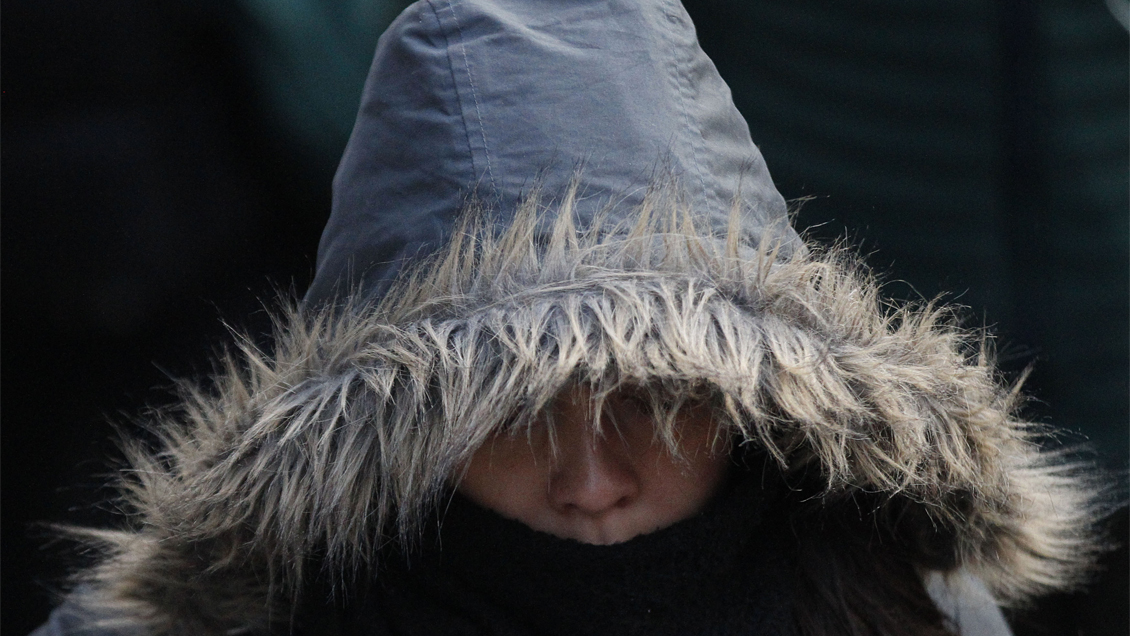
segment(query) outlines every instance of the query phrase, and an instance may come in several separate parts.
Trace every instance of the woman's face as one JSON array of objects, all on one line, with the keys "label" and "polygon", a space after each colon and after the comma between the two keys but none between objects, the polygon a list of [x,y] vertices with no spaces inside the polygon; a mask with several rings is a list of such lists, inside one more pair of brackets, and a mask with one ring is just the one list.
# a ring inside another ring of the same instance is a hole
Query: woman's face
[{"label": "woman's face", "polygon": [[551,407],[554,432],[553,444],[545,421],[535,422],[529,434],[496,434],[474,453],[457,489],[476,503],[542,532],[593,544],[615,544],[668,526],[698,513],[718,489],[727,475],[729,443],[718,443],[718,427],[707,404],[686,404],[678,411],[676,429],[681,451],[676,458],[655,434],[655,424],[647,404],[629,391],[617,391],[607,398],[602,411],[603,427],[594,427],[590,390],[577,386],[557,399]]}]

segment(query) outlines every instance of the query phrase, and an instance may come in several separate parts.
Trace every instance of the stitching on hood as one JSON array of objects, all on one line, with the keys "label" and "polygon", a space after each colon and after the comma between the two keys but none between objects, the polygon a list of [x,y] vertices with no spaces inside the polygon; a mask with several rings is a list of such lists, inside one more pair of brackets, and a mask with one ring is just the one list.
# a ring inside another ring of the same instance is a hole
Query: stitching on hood
[{"label": "stitching on hood", "polygon": [[[490,180],[492,188],[495,193],[499,192],[494,178],[490,156],[490,148],[486,137],[478,91],[475,84],[473,68],[466,50],[463,31],[456,13],[455,2],[447,1],[447,7],[459,36],[459,49],[462,56],[468,83],[472,97],[478,128],[483,144],[483,152],[486,164],[486,173]],[[470,128],[464,116],[464,125],[468,136],[469,148],[473,162],[475,154],[473,146],[470,142]],[[453,78],[455,74],[454,66],[452,66]]]},{"label": "stitching on hood", "polygon": [[[696,141],[702,141],[701,122],[692,121],[688,111],[687,104],[691,94],[690,83],[686,75],[686,71],[693,61],[693,56],[684,50],[684,59],[678,64],[671,64],[671,74],[675,80],[679,96],[679,107],[687,128],[696,131],[698,135],[692,135],[688,142],[691,150],[691,158],[695,168],[696,176],[700,186],[704,206],[711,195],[706,186],[704,174],[698,157],[699,151]],[[669,22],[673,20],[684,21],[689,19],[680,3],[668,3],[666,9],[662,12],[665,19]],[[672,45],[679,49],[683,48],[681,42],[673,42]],[[668,33],[668,40],[672,39]]]}]

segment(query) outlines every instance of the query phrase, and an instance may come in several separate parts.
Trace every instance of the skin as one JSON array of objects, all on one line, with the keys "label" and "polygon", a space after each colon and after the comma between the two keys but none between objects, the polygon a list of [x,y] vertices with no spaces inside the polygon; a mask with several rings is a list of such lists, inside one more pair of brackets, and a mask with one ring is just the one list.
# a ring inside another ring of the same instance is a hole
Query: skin
[{"label": "skin", "polygon": [[675,418],[680,451],[677,457],[654,434],[654,420],[645,402],[629,390],[618,390],[606,398],[599,430],[594,425],[589,388],[575,387],[561,395],[551,406],[556,452],[544,417],[533,425],[529,435],[498,433],[482,445],[471,457],[457,489],[473,501],[539,531],[592,544],[613,544],[655,531],[697,514],[721,487],[729,470],[729,444],[717,443],[719,428],[706,404],[685,404]]}]

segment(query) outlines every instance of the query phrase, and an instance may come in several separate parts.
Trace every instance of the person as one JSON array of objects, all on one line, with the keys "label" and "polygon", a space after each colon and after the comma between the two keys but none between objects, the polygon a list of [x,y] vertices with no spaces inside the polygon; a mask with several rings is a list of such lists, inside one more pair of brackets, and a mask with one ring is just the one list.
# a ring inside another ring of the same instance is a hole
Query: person
[{"label": "person", "polygon": [[207,387],[186,387],[182,405],[150,424],[158,445],[130,444],[121,488],[132,522],[125,530],[71,530],[104,552],[38,634],[798,634],[1007,634],[998,606],[1080,583],[1101,546],[1092,529],[1101,501],[1082,467],[1038,445],[1039,429],[1015,417],[1019,393],[996,376],[982,336],[958,328],[952,310],[933,305],[894,307],[884,301],[875,280],[845,250],[807,244],[788,223],[787,209],[722,79],[696,42],[693,26],[678,1],[421,0],[407,9],[381,37],[353,133],[335,179],[333,210],[320,244],[316,278],[299,307],[282,312],[270,352],[243,341]]}]

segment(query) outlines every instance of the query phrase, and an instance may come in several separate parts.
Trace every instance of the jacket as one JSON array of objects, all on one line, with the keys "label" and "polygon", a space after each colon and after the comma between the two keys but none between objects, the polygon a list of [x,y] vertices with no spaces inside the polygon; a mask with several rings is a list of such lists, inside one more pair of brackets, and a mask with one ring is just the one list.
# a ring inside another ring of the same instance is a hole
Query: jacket
[{"label": "jacket", "polygon": [[[408,550],[442,512],[466,460],[493,432],[532,426],[537,413],[571,382],[607,390],[625,384],[661,388],[667,395],[705,394],[739,448],[755,448],[786,492],[774,514],[790,520],[798,563],[842,551],[866,568],[878,541],[898,566],[914,570],[953,628],[968,634],[1008,632],[995,607],[1080,583],[1100,546],[1091,532],[1099,495],[1081,467],[1039,445],[1040,429],[1014,415],[1022,395],[997,376],[984,335],[961,328],[952,310],[932,304],[894,306],[884,300],[875,278],[844,249],[807,244],[789,225],[785,205],[722,79],[698,46],[690,20],[677,1],[420,0],[382,35],[352,136],[334,182],[334,208],[319,248],[317,277],[302,303],[281,310],[270,349],[241,340],[204,385],[185,384],[181,406],[149,421],[158,444],[129,443],[119,489],[130,517],[127,529],[72,531],[104,552],[56,618],[125,634],[254,634],[295,629],[297,612],[328,578],[332,596],[380,575],[390,545]],[[825,584],[850,593],[849,580]]]}]

